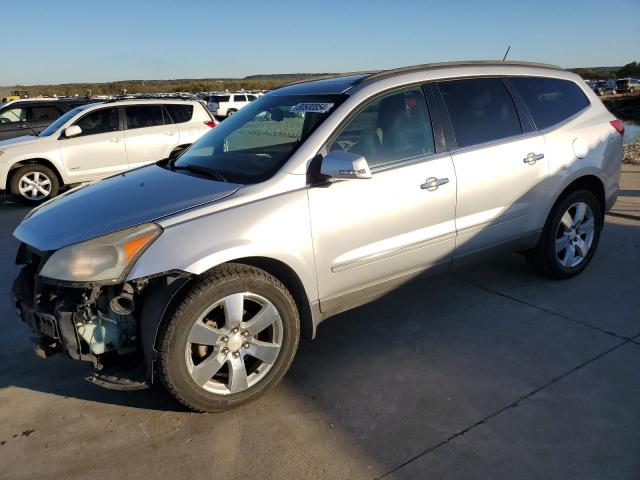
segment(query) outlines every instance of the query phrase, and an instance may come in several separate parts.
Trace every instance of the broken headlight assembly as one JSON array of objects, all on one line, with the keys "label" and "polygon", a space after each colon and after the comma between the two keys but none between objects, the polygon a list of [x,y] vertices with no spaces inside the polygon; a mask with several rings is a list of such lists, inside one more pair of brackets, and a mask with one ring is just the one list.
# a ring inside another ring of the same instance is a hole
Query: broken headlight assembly
[{"label": "broken headlight assembly", "polygon": [[40,273],[41,277],[60,281],[114,283],[122,281],[137,259],[153,242],[161,234],[162,229],[154,223],[148,223],[122,230],[63,248],[54,252],[46,262]]}]

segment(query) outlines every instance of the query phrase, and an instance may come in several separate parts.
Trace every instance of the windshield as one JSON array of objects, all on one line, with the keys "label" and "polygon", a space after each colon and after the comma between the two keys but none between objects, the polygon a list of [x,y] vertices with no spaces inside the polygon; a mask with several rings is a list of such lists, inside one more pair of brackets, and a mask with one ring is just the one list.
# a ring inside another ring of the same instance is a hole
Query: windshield
[{"label": "windshield", "polygon": [[87,108],[96,104],[88,104],[76,108],[69,111],[57,119],[37,136],[44,137],[49,136],[56,132],[57,130],[76,115]]},{"label": "windshield", "polygon": [[315,129],[347,96],[341,95],[290,95],[286,96],[268,95],[255,100],[221,123],[194,144],[175,162],[175,167],[185,169],[190,166],[217,172],[229,182],[244,184],[261,182],[269,178],[278,171],[295,151]]}]

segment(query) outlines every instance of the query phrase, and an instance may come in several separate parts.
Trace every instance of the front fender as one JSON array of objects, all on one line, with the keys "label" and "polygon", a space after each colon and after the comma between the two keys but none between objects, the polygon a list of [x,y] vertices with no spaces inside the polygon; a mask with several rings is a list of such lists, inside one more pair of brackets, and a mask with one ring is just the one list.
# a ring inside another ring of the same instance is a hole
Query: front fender
[{"label": "front fender", "polygon": [[140,258],[128,275],[128,281],[160,274],[167,271],[178,270],[199,275],[220,264],[247,257],[260,257],[276,260],[288,266],[299,278],[311,304],[317,300],[316,276],[306,189],[301,189],[221,210],[194,218],[191,211],[188,221],[176,222],[175,217],[159,222],[165,231]]}]

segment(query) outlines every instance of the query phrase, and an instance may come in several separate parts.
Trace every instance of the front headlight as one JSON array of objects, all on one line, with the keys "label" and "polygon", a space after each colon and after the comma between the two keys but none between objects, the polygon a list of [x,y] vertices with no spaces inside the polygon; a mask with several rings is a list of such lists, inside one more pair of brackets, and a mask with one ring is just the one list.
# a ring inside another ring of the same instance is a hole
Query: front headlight
[{"label": "front headlight", "polygon": [[42,277],[59,280],[78,282],[99,282],[119,280],[128,271],[135,261],[151,244],[160,234],[162,230],[157,224],[149,223],[116,232],[90,240],[63,248],[55,252],[46,262],[40,273]]}]

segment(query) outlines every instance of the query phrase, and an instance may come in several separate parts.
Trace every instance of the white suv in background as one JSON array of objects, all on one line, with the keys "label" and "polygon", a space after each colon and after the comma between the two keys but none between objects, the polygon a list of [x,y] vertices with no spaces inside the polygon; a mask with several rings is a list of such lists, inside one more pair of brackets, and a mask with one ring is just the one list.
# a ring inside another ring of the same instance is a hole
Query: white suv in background
[{"label": "white suv in background", "polygon": [[37,136],[24,136],[0,142],[0,190],[9,189],[13,194],[30,203],[43,201],[57,195],[61,186],[87,182],[177,155],[217,124],[205,107],[199,101],[173,100],[121,100],[112,102],[90,104],[78,107],[66,113]]},{"label": "white suv in background", "polygon": [[240,93],[236,93],[232,94],[215,94],[210,96],[208,104],[208,107],[212,114],[219,117],[226,117],[232,115],[252,101],[256,100],[258,96],[254,94]]}]

